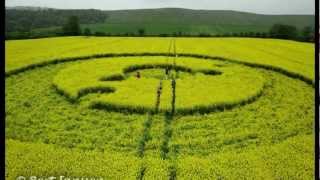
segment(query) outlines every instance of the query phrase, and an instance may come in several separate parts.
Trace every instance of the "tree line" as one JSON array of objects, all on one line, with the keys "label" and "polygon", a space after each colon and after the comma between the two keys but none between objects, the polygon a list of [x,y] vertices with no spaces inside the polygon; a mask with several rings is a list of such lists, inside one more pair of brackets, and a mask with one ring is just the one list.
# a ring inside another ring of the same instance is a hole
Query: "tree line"
[{"label": "tree line", "polygon": [[93,32],[88,28],[82,30],[80,25],[79,16],[70,16],[63,26],[59,32],[54,32],[51,34],[46,34],[42,36],[32,36],[31,31],[25,32],[20,33],[22,34],[17,34],[11,35],[11,37],[6,34],[6,39],[16,39],[37,38],[55,36],[108,36],[131,36],[144,37],[148,36],[165,37],[244,37],[267,38],[271,38],[292,40],[308,42],[315,42],[315,29],[311,26],[307,26],[300,30],[295,27],[296,26],[281,24],[274,24],[268,32],[245,32],[235,33],[213,34],[207,33],[189,34],[181,31],[172,33],[171,34],[167,33],[157,34],[152,35],[147,33],[147,29],[143,28],[138,28],[137,32],[119,33],[113,34],[99,31]]},{"label": "tree line", "polygon": [[219,35],[212,35],[208,33],[200,33],[197,35],[191,35],[186,33],[180,32],[169,34],[147,35],[145,29],[143,28],[138,29],[136,33],[113,34],[109,34],[104,32],[98,32],[92,33],[88,27],[84,29],[83,33],[81,33],[81,29],[78,21],[76,17],[71,17],[68,23],[63,27],[65,35],[74,35],[97,36],[149,36],[172,37],[192,37],[196,36],[197,37],[247,37],[268,38],[272,38],[292,40],[302,41],[309,42],[314,42],[314,28],[310,26],[305,27],[300,31],[294,26],[289,25],[277,24],[273,25],[268,32],[254,32],[232,33],[227,33]]},{"label": "tree line", "polygon": [[104,23],[107,18],[107,14],[102,11],[98,10],[67,10],[49,9],[33,11],[27,10],[13,10],[15,9],[7,10],[6,8],[5,27],[5,32],[27,32],[33,29],[42,28],[52,27],[56,27],[61,26],[67,22],[69,18],[73,16],[77,16],[79,20],[80,24],[89,24]]}]

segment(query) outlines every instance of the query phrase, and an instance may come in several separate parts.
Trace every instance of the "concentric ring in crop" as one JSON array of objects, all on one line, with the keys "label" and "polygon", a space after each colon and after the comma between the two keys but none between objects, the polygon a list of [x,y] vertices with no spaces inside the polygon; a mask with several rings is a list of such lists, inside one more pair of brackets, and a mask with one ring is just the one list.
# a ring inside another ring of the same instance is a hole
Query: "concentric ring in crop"
[{"label": "concentric ring in crop", "polygon": [[[92,60],[88,62],[83,62],[76,65],[67,67],[59,72],[53,81],[55,87],[69,98],[74,101],[85,95],[95,92],[105,92],[94,99],[90,106],[94,107],[98,105],[102,107],[110,108],[106,110],[115,110],[120,109],[134,112],[134,110],[141,109],[139,112],[146,113],[153,110],[156,99],[155,91],[160,80],[164,82],[160,102],[160,110],[165,111],[170,111],[170,105],[172,97],[170,83],[170,74],[166,75],[165,69],[171,69],[172,73],[176,73],[177,84],[176,93],[177,99],[176,106],[177,112],[196,112],[196,109],[204,109],[210,112],[210,110],[224,109],[233,105],[235,106],[255,98],[261,94],[265,84],[265,80],[262,73],[257,72],[254,69],[228,63],[223,63],[216,60],[202,60],[184,57],[176,59],[176,65],[173,67],[171,60],[164,56],[159,56],[153,57],[149,56],[143,57],[132,57]],[[141,78],[136,78],[134,74],[138,72],[141,73]]]},{"label": "concentric ring in crop", "polygon": [[[243,39],[234,41],[243,44],[256,42],[256,48],[264,46],[266,51],[272,51],[278,47],[280,65],[264,64],[264,57],[260,56],[262,63],[249,62],[258,51],[237,53],[233,48],[236,42],[225,47],[226,51],[233,52],[233,57],[228,57],[220,52],[215,55],[205,53],[205,46],[196,53],[190,48],[192,39],[177,39],[177,46],[181,51],[175,63],[182,70],[176,72],[173,68],[173,57],[161,52],[162,43],[168,45],[169,41],[157,38],[159,51],[132,52],[132,46],[144,46],[148,51],[149,45],[131,40],[119,38],[115,45],[106,43],[104,49],[127,45],[127,52],[119,53],[116,58],[114,53],[105,52],[99,57],[96,52],[82,57],[64,57],[54,62],[42,55],[44,61],[39,63],[40,57],[29,59],[28,54],[23,56],[29,63],[33,59],[35,63],[8,69],[6,80],[6,157],[7,177],[30,176],[34,175],[43,176],[62,175],[76,177],[103,177],[107,179],[135,179],[143,175],[143,179],[167,179],[173,176],[182,179],[198,178],[203,179],[240,179],[248,177],[255,179],[301,179],[313,177],[313,149],[314,90],[311,76],[313,68],[304,73],[309,59],[306,54],[310,48],[302,43],[294,43],[287,41]],[[166,67],[170,67],[176,78],[176,114],[172,117],[168,117],[166,112],[172,108],[172,85],[170,76],[165,75]],[[291,49],[295,56],[300,55],[306,62],[293,61],[293,55],[283,58],[281,45]],[[160,113],[147,113],[156,105],[157,89],[162,79],[162,89],[160,99]],[[204,44],[225,45],[232,40],[224,39],[205,40],[193,39]],[[217,104],[229,104],[235,104],[230,108],[210,108]],[[101,108],[91,108],[94,103],[114,105]],[[9,45],[9,53],[14,48],[20,48],[19,41]],[[93,38],[87,41],[98,43],[105,39]],[[140,78],[135,77],[138,71],[142,74]],[[83,41],[79,38],[76,47]],[[138,114],[134,109],[142,109]],[[55,42],[54,38],[46,41]],[[61,39],[67,42],[71,39]],[[80,53],[87,51],[86,47]],[[62,50],[67,51],[67,46]]]}]

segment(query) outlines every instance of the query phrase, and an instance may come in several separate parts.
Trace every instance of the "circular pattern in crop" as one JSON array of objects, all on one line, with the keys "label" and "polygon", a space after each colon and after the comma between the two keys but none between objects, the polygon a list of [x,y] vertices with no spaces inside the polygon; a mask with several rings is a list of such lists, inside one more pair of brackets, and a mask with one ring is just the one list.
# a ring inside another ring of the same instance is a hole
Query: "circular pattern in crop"
[{"label": "circular pattern in crop", "polygon": [[261,94],[264,87],[265,81],[263,74],[251,68],[235,64],[224,64],[221,62],[182,57],[176,59],[176,63],[169,62],[167,57],[160,57],[133,57],[101,59],[87,61],[62,69],[55,77],[53,82],[56,88],[71,100],[76,101],[81,101],[81,98],[89,94],[100,92],[100,93],[90,97],[91,101],[90,106],[101,108],[108,110],[125,110],[131,112],[137,112],[144,113],[153,111],[157,97],[156,93],[159,81],[162,81],[162,89],[160,99],[160,111],[170,111],[171,106],[172,94],[171,81],[173,77],[176,79],[176,111],[182,113],[207,112],[226,109],[233,106],[248,102],[256,98]]},{"label": "circular pattern in crop", "polygon": [[[174,63],[172,59],[164,56],[140,56],[138,57],[124,57],[102,58],[79,61],[73,61],[40,67],[10,76],[6,78],[6,138],[15,141],[10,145],[20,150],[26,148],[26,160],[45,159],[44,168],[39,168],[40,173],[70,171],[70,176],[76,176],[78,172],[85,171],[87,174],[114,178],[139,177],[143,175],[145,179],[153,179],[158,176],[167,177],[175,173],[180,177],[188,179],[192,175],[201,175],[215,179],[221,176],[226,177],[231,173],[233,178],[240,174],[244,177],[257,174],[266,179],[269,174],[259,174],[262,170],[254,168],[263,166],[270,170],[280,166],[280,175],[286,172],[283,167],[291,166],[304,169],[304,155],[299,160],[294,153],[307,153],[296,147],[313,147],[309,140],[312,135],[314,111],[314,88],[301,80],[278,72],[217,59],[204,59],[189,57],[178,57]],[[172,108],[173,93],[172,88],[173,76],[175,80],[175,103],[176,113],[173,117],[167,114]],[[159,110],[166,113],[148,113],[156,107],[158,87],[162,81],[159,102]],[[71,166],[75,169],[68,169],[74,162],[83,162],[89,159],[91,163]],[[283,154],[291,154],[289,160],[283,158]],[[69,163],[56,165],[62,159]],[[32,150],[40,154],[32,154]],[[90,166],[90,170],[84,170]]]}]

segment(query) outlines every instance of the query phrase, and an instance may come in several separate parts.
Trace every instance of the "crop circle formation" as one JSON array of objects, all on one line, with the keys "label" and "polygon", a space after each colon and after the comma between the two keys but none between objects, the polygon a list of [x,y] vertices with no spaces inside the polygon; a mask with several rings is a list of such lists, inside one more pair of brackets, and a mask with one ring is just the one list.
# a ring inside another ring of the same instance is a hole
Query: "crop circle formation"
[{"label": "crop circle formation", "polygon": [[[222,110],[226,108],[247,102],[259,96],[262,92],[265,82],[262,73],[257,72],[251,68],[229,64],[220,66],[209,61],[190,58],[177,58],[175,67],[169,63],[167,57],[134,57],[103,59],[80,63],[76,65],[68,67],[60,71],[54,78],[53,83],[57,89],[72,100],[79,100],[81,97],[93,92],[105,92],[92,100],[91,106],[98,106],[105,109],[114,110],[120,109],[129,111],[146,113],[153,110],[157,95],[156,94],[160,79],[163,85],[159,105],[160,111],[169,111],[171,107],[172,93],[171,80],[171,76],[175,75],[176,81],[176,100],[175,104],[177,112],[190,113],[199,110],[213,111],[218,109]],[[140,77],[136,77],[137,72],[141,74]]]},{"label": "crop circle formation", "polygon": [[[285,143],[298,142],[305,136],[312,134],[313,118],[313,87],[303,81],[272,70],[257,68],[218,59],[205,59],[190,57],[143,56],[103,58],[64,62],[36,68],[12,75],[6,78],[6,137],[24,142],[47,144],[64,149],[111,154],[115,154],[119,161],[126,159],[131,166],[113,163],[110,168],[125,168],[126,176],[141,177],[153,179],[156,174],[168,177],[179,176],[187,178],[197,172],[192,164],[205,164],[215,170],[209,173],[211,178],[226,176],[230,171],[212,167],[225,163],[223,157],[230,161],[242,159],[252,163],[229,166],[224,168],[251,168],[258,162],[254,160],[255,155],[269,151],[276,152],[283,150]],[[93,171],[98,174],[108,176],[105,172]],[[273,155],[265,156],[267,162]],[[248,175],[253,172],[239,172]],[[208,162],[200,158],[209,158]]]}]

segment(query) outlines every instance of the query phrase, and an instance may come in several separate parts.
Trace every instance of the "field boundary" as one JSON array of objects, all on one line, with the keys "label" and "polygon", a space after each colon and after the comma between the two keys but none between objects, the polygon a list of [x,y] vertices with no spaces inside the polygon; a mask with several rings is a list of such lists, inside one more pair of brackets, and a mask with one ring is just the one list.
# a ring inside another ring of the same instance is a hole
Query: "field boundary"
[{"label": "field boundary", "polygon": [[[176,56],[172,53],[170,53],[144,52],[146,53],[116,53],[98,54],[85,56],[62,58],[55,59],[42,62],[28,65],[23,67],[11,70],[5,72],[5,77],[10,77],[10,76],[19,74],[32,69],[44,67],[46,66],[69,62],[86,60],[104,58],[123,57],[146,56],[160,56],[173,57]],[[310,85],[314,88],[315,86],[315,81],[305,76],[295,72],[289,71],[285,69],[275,66],[262,64],[246,62],[240,60],[225,58],[225,57],[196,54],[184,53],[176,53],[180,57],[190,57],[200,59],[214,60],[218,60],[228,62],[239,64],[255,68],[259,68],[276,72],[280,73],[287,76],[291,78],[298,79]]]}]

